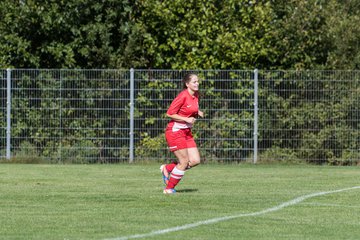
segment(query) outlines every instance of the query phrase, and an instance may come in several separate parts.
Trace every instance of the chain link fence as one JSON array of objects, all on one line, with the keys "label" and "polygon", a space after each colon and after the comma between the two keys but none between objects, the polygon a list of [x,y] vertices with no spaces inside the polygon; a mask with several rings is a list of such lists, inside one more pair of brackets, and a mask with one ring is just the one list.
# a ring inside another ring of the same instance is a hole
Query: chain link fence
[{"label": "chain link fence", "polygon": [[305,161],[313,163],[326,163],[336,165],[360,164],[360,94],[360,71],[263,71],[259,83],[259,116],[261,124],[259,147],[263,160],[279,159],[295,161]]},{"label": "chain link fence", "polygon": [[[166,111],[171,102],[181,90],[181,79],[188,71],[162,70],[80,70],[38,69],[9,69],[0,71],[0,119],[0,157],[5,161],[12,159],[30,159],[54,163],[106,163],[148,161],[167,162],[174,158],[167,148],[164,135],[164,130],[169,120],[166,116]],[[196,122],[193,131],[204,162],[229,162],[288,161],[337,164],[356,164],[360,162],[359,109],[360,73],[356,71],[273,71],[195,70],[200,78],[200,107],[206,116]]]}]

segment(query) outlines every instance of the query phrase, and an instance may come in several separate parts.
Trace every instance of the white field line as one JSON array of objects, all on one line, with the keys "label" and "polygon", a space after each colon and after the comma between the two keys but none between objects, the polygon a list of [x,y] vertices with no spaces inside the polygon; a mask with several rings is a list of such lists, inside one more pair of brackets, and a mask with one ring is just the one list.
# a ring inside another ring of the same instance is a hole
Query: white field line
[{"label": "white field line", "polygon": [[124,240],[141,238],[152,237],[158,235],[184,230],[197,227],[202,225],[206,225],[243,217],[248,217],[257,216],[277,211],[289,206],[295,205],[307,199],[319,196],[347,191],[356,189],[360,189],[360,186],[355,186],[353,187],[340,189],[331,191],[321,192],[314,193],[298,197],[292,200],[283,203],[274,207],[255,212],[249,213],[240,214],[215,218],[210,219],[180,226],[159,230],[158,230],[143,234],[139,234],[120,237],[110,238],[106,240]]}]

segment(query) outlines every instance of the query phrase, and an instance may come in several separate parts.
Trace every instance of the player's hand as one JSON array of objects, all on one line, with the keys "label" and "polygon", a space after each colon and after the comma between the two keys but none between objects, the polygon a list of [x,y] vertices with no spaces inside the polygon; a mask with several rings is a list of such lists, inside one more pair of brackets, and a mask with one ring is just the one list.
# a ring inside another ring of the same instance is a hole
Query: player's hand
[{"label": "player's hand", "polygon": [[204,113],[202,111],[198,110],[198,116],[202,118],[204,117]]},{"label": "player's hand", "polygon": [[194,124],[196,120],[196,118],[192,117],[190,117],[186,119],[186,122],[192,124]]}]

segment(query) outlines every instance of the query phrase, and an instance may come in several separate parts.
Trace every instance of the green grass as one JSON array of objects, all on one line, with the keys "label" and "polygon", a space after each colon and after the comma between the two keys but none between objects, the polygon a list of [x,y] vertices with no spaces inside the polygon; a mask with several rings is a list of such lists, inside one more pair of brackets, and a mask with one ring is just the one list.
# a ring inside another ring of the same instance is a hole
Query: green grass
[{"label": "green grass", "polygon": [[[169,196],[162,194],[163,185],[157,165],[128,165],[124,164],[114,165],[42,165],[20,164],[0,164],[0,239],[94,239],[117,238],[166,229],[215,218],[256,212],[278,206],[282,203],[290,201],[298,197],[318,192],[329,191],[351,187],[360,186],[359,167],[354,167],[260,165],[203,165],[189,171],[178,187],[178,194]],[[360,188],[311,198],[291,206],[256,216],[248,216],[149,237],[143,239],[235,239],[360,239]]]}]

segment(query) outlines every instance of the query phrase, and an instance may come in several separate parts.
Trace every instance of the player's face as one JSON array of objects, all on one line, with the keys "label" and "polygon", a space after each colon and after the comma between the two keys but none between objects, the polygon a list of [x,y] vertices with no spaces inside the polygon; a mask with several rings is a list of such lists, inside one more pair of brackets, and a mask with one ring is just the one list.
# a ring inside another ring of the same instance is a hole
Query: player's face
[{"label": "player's face", "polygon": [[191,78],[190,82],[189,80],[189,83],[186,84],[188,88],[189,89],[194,92],[198,91],[199,87],[199,81],[197,76],[195,75],[194,74]]}]

